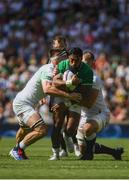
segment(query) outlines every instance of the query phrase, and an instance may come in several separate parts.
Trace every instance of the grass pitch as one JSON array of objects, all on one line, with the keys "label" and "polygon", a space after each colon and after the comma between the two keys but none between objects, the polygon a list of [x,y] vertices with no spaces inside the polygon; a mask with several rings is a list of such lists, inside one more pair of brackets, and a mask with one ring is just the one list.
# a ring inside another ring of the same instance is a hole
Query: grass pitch
[{"label": "grass pitch", "polygon": [[15,144],[15,138],[3,138],[0,142],[0,178],[3,179],[21,179],[19,178],[26,179],[129,179],[129,144],[128,139],[99,139],[96,141],[112,147],[119,146],[123,146],[125,150],[122,161],[115,161],[111,156],[107,155],[95,155],[94,161],[81,161],[76,158],[74,154],[70,154],[69,157],[61,159],[60,161],[48,161],[48,159],[51,154],[51,143],[49,138],[42,139],[27,149],[27,153],[30,158],[30,160],[21,161],[17,161],[11,158],[8,154],[10,150]]}]

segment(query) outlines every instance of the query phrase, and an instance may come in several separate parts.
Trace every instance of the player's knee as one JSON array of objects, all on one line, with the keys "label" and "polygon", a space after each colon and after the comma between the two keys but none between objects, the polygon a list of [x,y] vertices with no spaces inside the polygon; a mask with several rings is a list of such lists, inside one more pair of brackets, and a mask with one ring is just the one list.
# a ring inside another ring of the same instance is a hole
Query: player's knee
[{"label": "player's knee", "polygon": [[92,134],[97,132],[98,128],[98,123],[94,120],[90,120],[90,121],[86,123],[83,127],[83,134],[88,137],[89,136],[93,135]]},{"label": "player's knee", "polygon": [[89,136],[91,136],[95,131],[95,129],[93,125],[89,123],[86,123],[83,128],[83,134],[88,137]]},{"label": "player's knee", "polygon": [[85,129],[85,136],[88,137],[92,135],[93,133],[92,129],[87,129],[89,128]]}]

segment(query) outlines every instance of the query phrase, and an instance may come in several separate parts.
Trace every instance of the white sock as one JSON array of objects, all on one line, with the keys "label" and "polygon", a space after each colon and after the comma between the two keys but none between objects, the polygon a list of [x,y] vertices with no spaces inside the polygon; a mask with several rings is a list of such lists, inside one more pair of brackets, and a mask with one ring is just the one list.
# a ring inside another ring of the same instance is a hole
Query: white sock
[{"label": "white sock", "polygon": [[52,152],[56,154],[60,153],[59,152],[59,148],[52,148]]},{"label": "white sock", "polygon": [[22,140],[19,144],[19,146],[21,149],[25,149],[27,147]]}]

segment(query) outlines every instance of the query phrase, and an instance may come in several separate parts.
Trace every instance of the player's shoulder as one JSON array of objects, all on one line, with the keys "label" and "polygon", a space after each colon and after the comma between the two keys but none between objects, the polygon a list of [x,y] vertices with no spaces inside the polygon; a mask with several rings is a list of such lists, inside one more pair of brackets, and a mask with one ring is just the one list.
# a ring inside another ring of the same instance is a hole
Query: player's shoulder
[{"label": "player's shoulder", "polygon": [[49,63],[50,64],[46,64],[40,67],[40,70],[43,71],[53,70],[53,64]]},{"label": "player's shoulder", "polygon": [[63,60],[58,64],[58,66],[63,65],[65,65],[69,63],[69,60],[67,59]]},{"label": "player's shoulder", "polygon": [[65,71],[66,70],[68,69],[69,65],[69,60],[67,59],[62,61],[58,64],[58,71],[63,74]]},{"label": "player's shoulder", "polygon": [[54,67],[53,64],[46,64],[41,67],[40,68],[38,72],[38,73],[40,77],[42,77],[46,76],[44,77],[48,76],[52,76]]},{"label": "player's shoulder", "polygon": [[49,63],[50,64],[43,65],[40,69],[40,74],[39,72],[40,79],[45,80],[52,80],[53,71],[54,67],[53,64]]}]

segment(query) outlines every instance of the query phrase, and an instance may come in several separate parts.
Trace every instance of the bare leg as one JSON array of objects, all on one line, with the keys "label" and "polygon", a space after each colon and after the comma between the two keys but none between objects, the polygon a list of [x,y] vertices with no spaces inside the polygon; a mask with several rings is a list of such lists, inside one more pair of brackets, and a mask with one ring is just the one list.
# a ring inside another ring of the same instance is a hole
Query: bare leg
[{"label": "bare leg", "polygon": [[74,136],[75,132],[76,133],[80,118],[80,114],[76,113],[77,112],[70,111],[68,117],[68,119],[65,131],[65,133],[68,134],[66,135],[71,137]]},{"label": "bare leg", "polygon": [[47,127],[43,122],[43,121],[38,113],[33,114],[30,118],[29,118],[27,122],[27,126],[31,128],[30,129],[31,131],[29,132],[22,128],[19,129],[16,135],[16,141],[18,144],[10,151],[10,155],[15,159],[17,160],[21,160],[28,159],[28,158],[25,153],[24,150],[26,147],[32,144],[38,140],[39,139],[43,137],[47,132]]},{"label": "bare leg", "polygon": [[58,103],[58,108],[55,109],[57,110],[53,110],[53,116],[54,124],[51,136],[52,146],[52,150],[53,154],[51,158],[48,160],[58,160],[59,158],[59,151],[61,140],[61,130],[63,126],[65,117],[66,111],[67,108],[65,107],[64,103],[60,103],[59,105]]},{"label": "bare leg", "polygon": [[65,130],[63,134],[64,135],[64,139],[69,153],[70,151],[70,153],[74,152],[74,146],[72,138],[75,134],[79,123],[80,118],[80,114],[76,113],[77,112],[70,111],[68,115],[68,118]]},{"label": "bare leg", "polygon": [[[37,140],[41,138],[45,135],[46,135],[47,131],[47,126],[44,124],[39,125],[38,127],[34,127],[34,130],[33,130],[26,135],[23,140],[24,144],[27,146],[32,144],[37,141]],[[31,127],[42,118],[40,116],[38,113],[36,113],[32,115],[28,121],[28,126]]]},{"label": "bare leg", "polygon": [[26,146],[30,145],[34,143],[39,139],[46,135],[47,130],[45,129],[47,129],[46,125],[42,125],[36,128],[31,132],[26,135],[23,140],[23,142],[24,142]]},{"label": "bare leg", "polygon": [[66,111],[66,107],[65,107],[64,103],[60,103],[57,110],[53,112],[54,125],[53,130],[51,135],[52,145],[53,148],[59,148],[60,146],[60,136],[62,127],[64,123]]},{"label": "bare leg", "polygon": [[17,132],[16,135],[16,143],[19,144],[19,142],[23,140],[24,138],[30,131],[25,129],[21,127],[20,127]]}]

